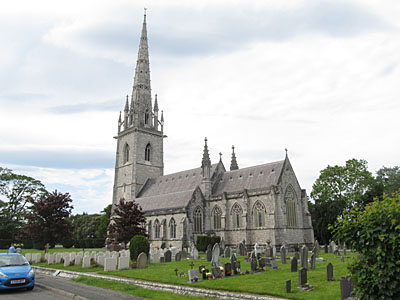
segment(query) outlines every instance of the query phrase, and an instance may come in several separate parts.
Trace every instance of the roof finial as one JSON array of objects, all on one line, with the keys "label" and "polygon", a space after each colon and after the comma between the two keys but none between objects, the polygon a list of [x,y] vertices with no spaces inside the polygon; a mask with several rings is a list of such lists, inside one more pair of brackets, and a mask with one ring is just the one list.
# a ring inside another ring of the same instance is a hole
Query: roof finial
[{"label": "roof finial", "polygon": [[288,156],[288,150],[289,149],[285,148],[286,156]]},{"label": "roof finial", "polygon": [[235,170],[239,169],[236,158],[234,150],[235,148],[232,144],[232,152],[231,163],[230,170],[233,171],[231,170]]},{"label": "roof finial", "polygon": [[146,14],[147,8],[144,8],[144,16],[146,16]]},{"label": "roof finial", "polygon": [[220,151],[219,155],[220,157],[220,161],[222,161],[222,153]]},{"label": "roof finial", "polygon": [[204,148],[202,162],[202,166],[201,164],[202,168],[203,168],[207,166],[207,167],[211,167],[211,160],[210,160],[208,148],[207,143],[207,138],[204,139],[205,143]]}]

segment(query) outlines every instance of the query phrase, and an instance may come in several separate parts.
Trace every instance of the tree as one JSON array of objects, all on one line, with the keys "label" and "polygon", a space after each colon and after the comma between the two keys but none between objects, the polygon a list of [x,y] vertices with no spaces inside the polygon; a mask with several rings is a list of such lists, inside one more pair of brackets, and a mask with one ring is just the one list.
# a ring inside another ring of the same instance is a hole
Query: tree
[{"label": "tree", "polygon": [[142,209],[134,200],[130,201],[126,201],[123,199],[121,199],[119,204],[115,205],[114,214],[110,223],[109,228],[109,236],[112,240],[113,237],[117,242],[124,242],[126,245],[134,235],[141,235],[146,236],[144,227],[146,220],[142,211]]},{"label": "tree", "polygon": [[26,207],[30,200],[31,199],[36,199],[48,193],[47,192],[44,185],[40,181],[28,176],[15,174],[9,169],[0,167],[0,197],[4,200],[0,207],[0,233],[3,238],[10,238],[14,239],[23,225],[26,213]]},{"label": "tree", "polygon": [[92,214],[82,213],[84,214],[79,214],[71,216],[70,220],[74,228],[73,235],[74,240],[91,239],[96,238],[96,233],[97,229],[100,225],[102,216],[98,214]]},{"label": "tree", "polygon": [[313,226],[315,229],[315,235],[318,240],[326,244],[332,238],[328,228],[329,224],[333,224],[339,215],[343,215],[343,211],[351,209],[355,205],[360,205],[362,196],[370,187],[373,181],[372,175],[367,168],[367,162],[363,160],[352,159],[347,161],[345,166],[329,166],[320,172],[320,175],[312,187],[311,197],[314,201],[314,204],[310,206],[310,211],[312,216]]},{"label": "tree", "polygon": [[107,229],[109,225],[110,221],[112,206],[112,204],[110,204],[106,207],[105,207],[103,211],[101,211],[102,216],[98,227],[97,226],[96,235],[99,238],[103,238],[105,239],[107,235]]},{"label": "tree", "polygon": [[396,166],[391,168],[389,167],[383,167],[377,171],[376,181],[380,184],[381,184],[383,188],[383,192],[389,195],[390,195],[399,191],[400,187],[400,167]]},{"label": "tree", "polygon": [[73,201],[68,193],[63,194],[57,192],[57,190],[52,193],[41,196],[39,200],[30,199],[31,206],[29,208],[30,212],[26,217],[28,222],[23,229],[24,236],[32,238],[32,239],[37,242],[53,244],[60,242],[66,239],[71,239],[72,237],[73,228],[71,223],[68,219],[73,208],[70,204]]},{"label": "tree", "polygon": [[351,272],[357,295],[360,299],[371,300],[379,299],[383,300],[398,299],[400,292],[400,193],[397,193],[392,196],[384,195],[382,201],[378,200],[366,206],[364,210],[356,207],[349,211],[332,226],[334,237],[343,241],[361,254],[352,263],[349,268]]}]

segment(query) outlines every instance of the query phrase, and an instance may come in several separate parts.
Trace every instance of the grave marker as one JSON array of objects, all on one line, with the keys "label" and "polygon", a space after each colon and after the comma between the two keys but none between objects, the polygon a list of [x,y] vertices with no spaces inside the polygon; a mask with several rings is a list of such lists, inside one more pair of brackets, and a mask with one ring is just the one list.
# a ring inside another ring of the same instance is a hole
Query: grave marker
[{"label": "grave marker", "polygon": [[316,254],[314,253],[312,253],[310,260],[310,268],[311,270],[315,270],[316,258]]},{"label": "grave marker", "polygon": [[137,260],[137,267],[138,269],[145,268],[147,263],[147,257],[146,253],[143,252],[139,254]]},{"label": "grave marker", "polygon": [[190,269],[192,270],[188,270],[188,275],[190,283],[191,282],[197,282],[199,278],[199,270],[195,269]]},{"label": "grave marker", "polygon": [[298,274],[298,283],[300,288],[303,288],[307,286],[307,269],[303,267],[301,267]]},{"label": "grave marker", "polygon": [[297,272],[297,265],[298,265],[296,257],[293,257],[291,261],[291,272]]},{"label": "grave marker", "polygon": [[344,277],[342,277],[340,281],[341,297],[342,300],[346,299],[351,296],[353,289],[353,284],[351,280]]},{"label": "grave marker", "polygon": [[220,268],[218,266],[217,268],[213,268],[211,269],[212,273],[212,274],[214,277],[215,278],[220,278],[222,277],[222,273]]},{"label": "grave marker", "polygon": [[327,266],[327,281],[335,281],[335,278],[333,272],[333,267],[332,263],[328,263]]},{"label": "grave marker", "polygon": [[286,260],[286,248],[283,244],[283,246],[281,246],[280,250],[281,260],[281,264],[285,264],[287,263]]},{"label": "grave marker", "polygon": [[175,256],[175,261],[179,262],[181,259],[181,252],[178,252]]},{"label": "grave marker", "polygon": [[305,268],[308,269],[308,249],[306,245],[302,245],[304,246],[301,249],[301,268]]},{"label": "grave marker", "polygon": [[[115,257],[106,257],[104,263],[104,271],[116,271],[117,267],[117,258]],[[82,260],[89,259],[91,258],[85,256]]]},{"label": "grave marker", "polygon": [[164,261],[167,262],[171,262],[171,260],[172,252],[169,250],[167,250],[164,254]]},{"label": "grave marker", "polygon": [[291,280],[287,280],[286,283],[286,293],[290,293],[291,291]]}]

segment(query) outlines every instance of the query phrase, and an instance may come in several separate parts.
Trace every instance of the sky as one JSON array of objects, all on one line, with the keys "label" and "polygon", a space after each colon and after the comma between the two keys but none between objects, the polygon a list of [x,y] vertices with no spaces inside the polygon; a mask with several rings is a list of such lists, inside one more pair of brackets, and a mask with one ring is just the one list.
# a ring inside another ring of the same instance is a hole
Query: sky
[{"label": "sky", "polygon": [[250,1],[207,0],[203,1],[161,1],[87,0],[83,1],[7,0],[1,3],[0,17],[0,166],[40,180],[51,191],[70,192],[75,213],[98,213],[111,202],[115,159],[118,112],[124,109],[125,96],[131,92],[143,17],[143,7],[147,7],[147,22],[153,99],[157,93],[160,110],[164,111],[165,123],[164,158],[165,174],[200,167],[205,136],[207,137],[212,163],[218,162],[220,151],[225,167],[229,169],[232,144],[234,146],[240,168],[284,159],[286,149],[300,184],[309,194],[320,171],[329,165],[344,165],[349,158],[365,159],[373,175],[381,166],[399,166],[400,64],[400,2],[396,0]]}]

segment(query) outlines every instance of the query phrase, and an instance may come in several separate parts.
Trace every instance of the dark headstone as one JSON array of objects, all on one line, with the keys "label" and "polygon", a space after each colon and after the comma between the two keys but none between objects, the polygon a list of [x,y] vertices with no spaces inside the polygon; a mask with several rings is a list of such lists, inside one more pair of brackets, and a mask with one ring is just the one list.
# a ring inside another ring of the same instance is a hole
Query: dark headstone
[{"label": "dark headstone", "polygon": [[303,267],[301,267],[298,273],[298,277],[299,287],[303,287],[302,288],[306,286],[307,284],[307,269]]},{"label": "dark headstone", "polygon": [[186,249],[184,247],[181,252],[181,257],[182,259],[186,259],[187,255]]},{"label": "dark headstone", "polygon": [[227,262],[229,263],[225,263],[224,265],[224,269],[225,277],[233,275],[232,274],[232,268],[231,263]]},{"label": "dark headstone", "polygon": [[176,253],[175,257],[175,261],[179,262],[181,259],[181,252],[177,252],[179,253]]},{"label": "dark headstone", "polygon": [[297,272],[297,265],[298,265],[296,257],[292,257],[294,258],[291,260],[291,272]]},{"label": "dark headstone", "polygon": [[214,277],[215,278],[220,278],[222,277],[222,273],[220,268],[218,266],[217,268],[213,268],[211,269],[212,273],[212,274]]},{"label": "dark headstone", "polygon": [[165,262],[171,262],[171,260],[172,252],[169,250],[167,250],[164,254]]},{"label": "dark headstone", "polygon": [[265,257],[273,257],[273,249],[271,245],[269,244],[266,246]]},{"label": "dark headstone", "polygon": [[345,259],[343,255],[341,258],[342,263],[343,261],[344,263],[344,259]]},{"label": "dark headstone", "polygon": [[206,254],[206,258],[209,263],[212,259],[212,250],[208,250],[207,248]]},{"label": "dark headstone", "polygon": [[245,254],[245,247],[243,243],[239,243],[238,246],[237,254],[241,256],[244,256]]},{"label": "dark headstone", "polygon": [[250,263],[251,265],[251,272],[253,273],[257,271],[257,262],[256,258],[252,258]]},{"label": "dark headstone", "polygon": [[316,258],[316,254],[314,253],[312,253],[310,261],[310,270],[315,270]]},{"label": "dark headstone", "polygon": [[212,248],[212,245],[210,243],[207,247],[207,251],[210,250],[211,252]]},{"label": "dark headstone", "polygon": [[324,252],[326,253],[330,252],[328,251],[328,247],[325,243],[324,248]]},{"label": "dark headstone", "polygon": [[351,296],[353,289],[353,284],[351,280],[344,277],[342,277],[340,281],[341,297],[342,300],[346,299]]},{"label": "dark headstone", "polygon": [[234,264],[237,260],[236,254],[234,252],[231,256],[230,261],[232,265],[233,267],[234,265]]},{"label": "dark headstone", "polygon": [[236,261],[234,265],[234,273],[235,275],[240,274],[241,270],[241,268],[240,261]]},{"label": "dark headstone", "polygon": [[335,281],[335,278],[333,274],[333,267],[332,263],[328,263],[327,266],[327,281]]},{"label": "dark headstone", "polygon": [[227,246],[226,248],[225,246],[224,253],[224,257],[230,257],[231,255],[231,250],[229,246]]},{"label": "dark headstone", "polygon": [[287,280],[286,283],[286,293],[290,293],[291,291],[291,280]]},{"label": "dark headstone", "polygon": [[263,270],[264,270],[265,266],[265,260],[263,258],[259,258],[261,259],[258,259],[258,264],[260,269]]},{"label": "dark headstone", "polygon": [[287,263],[286,261],[287,251],[285,246],[281,246],[280,250],[281,260],[281,264],[285,264]]},{"label": "dark headstone", "polygon": [[272,267],[271,260],[273,259],[269,258],[264,258],[264,262],[266,267]]}]

